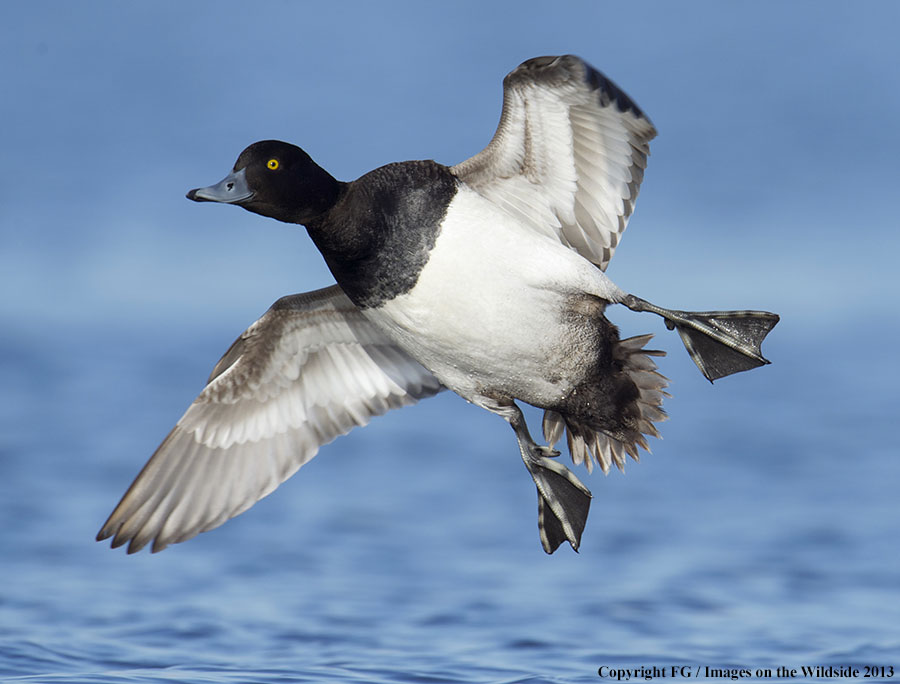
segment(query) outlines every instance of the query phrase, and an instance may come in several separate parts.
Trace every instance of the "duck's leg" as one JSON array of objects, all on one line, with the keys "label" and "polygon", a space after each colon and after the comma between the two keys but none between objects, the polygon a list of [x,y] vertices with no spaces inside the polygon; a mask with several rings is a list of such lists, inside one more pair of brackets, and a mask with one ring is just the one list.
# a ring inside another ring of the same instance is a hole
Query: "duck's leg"
[{"label": "duck's leg", "polygon": [[531,437],[523,414],[515,403],[498,403],[492,402],[477,402],[484,407],[504,417],[509,423],[515,432],[522,458],[535,483],[538,494],[538,523],[541,542],[546,553],[551,554],[564,542],[568,541],[577,552],[586,522],[592,497],[590,492],[569,469],[554,459],[559,456],[559,452],[548,446],[538,446]]},{"label": "duck's leg", "polygon": [[621,303],[632,310],[652,312],[663,317],[669,329],[677,329],[689,354],[704,375],[711,381],[735,373],[748,370],[771,363],[762,356],[760,345],[768,333],[779,320],[778,314],[762,311],[725,311],[689,312],[662,308],[633,295],[627,295]]}]

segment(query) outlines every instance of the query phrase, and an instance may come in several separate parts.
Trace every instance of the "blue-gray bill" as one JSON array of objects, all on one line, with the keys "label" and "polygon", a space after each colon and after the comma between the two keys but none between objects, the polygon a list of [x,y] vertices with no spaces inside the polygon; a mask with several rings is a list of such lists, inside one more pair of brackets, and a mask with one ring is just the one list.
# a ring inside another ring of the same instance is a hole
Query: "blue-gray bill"
[{"label": "blue-gray bill", "polygon": [[237,203],[250,199],[254,193],[249,187],[246,178],[246,169],[230,172],[222,181],[214,185],[203,188],[192,189],[185,195],[189,199],[200,202],[207,201],[225,203]]}]

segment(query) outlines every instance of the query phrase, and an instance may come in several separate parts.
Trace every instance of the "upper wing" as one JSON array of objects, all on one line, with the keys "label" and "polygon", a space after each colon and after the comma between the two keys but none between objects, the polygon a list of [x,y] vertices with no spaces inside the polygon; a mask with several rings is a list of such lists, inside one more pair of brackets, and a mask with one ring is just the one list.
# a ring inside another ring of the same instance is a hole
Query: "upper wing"
[{"label": "upper wing", "polygon": [[131,554],[152,540],[154,552],[213,528],[244,511],[273,490],[316,454],[319,447],[376,415],[432,395],[443,389],[438,380],[373,327],[337,286],[282,298],[240,336],[215,366],[207,385],[144,467],[98,534],[98,541],[114,535],[113,548],[128,542]]},{"label": "upper wing", "polygon": [[601,73],[574,55],[541,57],[526,61],[505,77],[503,109],[498,129],[488,146],[477,155],[451,168],[454,173],[469,186],[518,217],[524,224],[561,241],[604,270],[612,256],[632,212],[646,166],[650,140],[657,134],[651,122],[629,97]]}]

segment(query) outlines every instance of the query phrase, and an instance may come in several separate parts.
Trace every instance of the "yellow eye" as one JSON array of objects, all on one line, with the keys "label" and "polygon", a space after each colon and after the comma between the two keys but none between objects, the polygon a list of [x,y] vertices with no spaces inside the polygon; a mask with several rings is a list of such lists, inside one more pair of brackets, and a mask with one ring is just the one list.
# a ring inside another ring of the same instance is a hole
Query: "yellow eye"
[{"label": "yellow eye", "polygon": [[267,161],[267,168],[271,170],[276,170],[280,167],[280,163],[277,159],[273,158]]}]

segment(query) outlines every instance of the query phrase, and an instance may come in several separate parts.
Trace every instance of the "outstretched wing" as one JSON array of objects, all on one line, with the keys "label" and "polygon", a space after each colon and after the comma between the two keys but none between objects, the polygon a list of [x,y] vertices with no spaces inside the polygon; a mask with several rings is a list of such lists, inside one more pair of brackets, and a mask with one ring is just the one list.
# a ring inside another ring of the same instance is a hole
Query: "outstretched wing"
[{"label": "outstretched wing", "polygon": [[570,55],[558,57],[538,57],[525,62],[505,77],[502,117],[494,137],[484,150],[451,169],[462,181],[537,231],[560,240],[605,271],[634,207],[649,153],[649,141],[657,134],[652,124],[634,102],[608,78],[577,57]]},{"label": "outstretched wing", "polygon": [[326,289],[281,298],[234,342],[213,370],[207,385],[150,459],[98,534],[98,541],[113,536],[113,548],[129,542],[128,553],[136,552],[152,540],[154,552],[213,528],[244,511],[273,490],[316,454],[319,447],[390,409],[408,405],[442,390],[438,380],[377,330],[336,285]]}]

